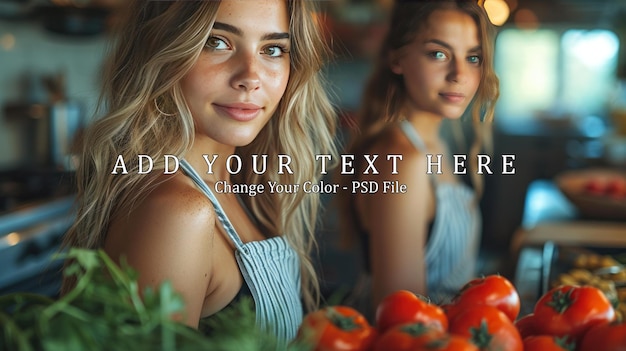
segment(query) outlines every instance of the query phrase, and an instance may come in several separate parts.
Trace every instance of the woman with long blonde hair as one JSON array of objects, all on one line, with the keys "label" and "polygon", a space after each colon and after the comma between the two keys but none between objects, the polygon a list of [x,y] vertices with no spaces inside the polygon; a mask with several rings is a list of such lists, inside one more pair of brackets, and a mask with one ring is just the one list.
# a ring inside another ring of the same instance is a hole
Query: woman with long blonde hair
[{"label": "woman with long blonde hair", "polygon": [[[354,181],[375,182],[381,187],[376,192],[361,191],[342,197],[344,235],[359,239],[362,244],[370,282],[369,306],[375,306],[389,293],[402,289],[429,296],[439,303],[448,298],[475,274],[481,224],[477,199],[481,191],[481,180],[474,176],[473,189],[465,184],[452,167],[454,160],[441,133],[443,119],[458,120],[470,106],[476,137],[464,162],[468,174],[477,175],[473,164],[483,145],[483,126],[492,120],[498,92],[498,81],[493,68],[493,28],[483,8],[473,0],[397,0],[392,11],[388,34],[365,90],[356,130],[349,144],[348,153],[356,155],[355,175],[342,177],[345,185]],[[377,155],[376,174],[368,168],[363,155]],[[387,161],[388,155],[399,155],[402,159],[397,158]]]},{"label": "woman with long blonde hair", "polygon": [[[137,272],[141,288],[169,281],[185,301],[184,314],[174,317],[195,328],[201,318],[215,314],[246,291],[254,299],[258,324],[284,340],[293,339],[304,312],[302,301],[311,310],[319,300],[319,284],[310,258],[320,198],[315,193],[270,191],[270,184],[299,184],[320,179],[321,173],[315,154],[335,154],[334,136],[336,115],[325,90],[321,70],[329,53],[315,20],[313,2],[304,0],[131,1],[117,32],[117,38],[104,72],[101,105],[104,115],[85,130],[78,169],[77,219],[65,238],[65,247],[102,248],[115,260],[125,259]],[[65,279],[62,289],[65,294],[76,285],[71,279]]]}]

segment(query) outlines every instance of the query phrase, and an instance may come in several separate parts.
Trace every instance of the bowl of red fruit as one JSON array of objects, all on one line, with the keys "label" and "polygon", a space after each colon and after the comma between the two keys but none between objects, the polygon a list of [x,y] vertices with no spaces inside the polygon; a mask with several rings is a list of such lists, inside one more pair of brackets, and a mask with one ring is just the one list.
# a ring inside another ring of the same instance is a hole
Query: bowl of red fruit
[{"label": "bowl of red fruit", "polygon": [[626,173],[617,170],[609,169],[586,169],[584,170],[577,170],[567,171],[556,177],[556,183],[561,191],[572,203],[577,209],[581,217],[591,219],[614,220],[626,220]]}]

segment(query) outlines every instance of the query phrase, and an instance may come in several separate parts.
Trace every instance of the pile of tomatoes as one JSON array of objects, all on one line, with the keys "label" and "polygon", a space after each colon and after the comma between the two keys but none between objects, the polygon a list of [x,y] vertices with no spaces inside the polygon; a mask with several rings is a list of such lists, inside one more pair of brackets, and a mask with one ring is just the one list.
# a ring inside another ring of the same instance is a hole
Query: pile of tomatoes
[{"label": "pile of tomatoes", "polygon": [[498,274],[470,280],[449,304],[436,306],[425,298],[404,290],[394,292],[381,301],[376,310],[375,324],[371,325],[361,313],[349,306],[333,306],[324,308],[306,315],[299,331],[297,340],[307,342],[314,351],[408,351],[441,350],[468,351],[476,350],[491,351],[520,351],[524,350],[543,351],[613,351],[626,350],[626,323],[615,320],[615,311],[611,303],[599,289],[589,286],[560,286],[549,291],[538,300],[532,313],[520,317],[520,298],[516,289],[510,281]]},{"label": "pile of tomatoes", "polygon": [[607,179],[601,178],[590,178],[584,181],[582,187],[584,192],[589,195],[596,196],[607,196],[612,197],[616,199],[626,199],[626,178],[617,175]]}]

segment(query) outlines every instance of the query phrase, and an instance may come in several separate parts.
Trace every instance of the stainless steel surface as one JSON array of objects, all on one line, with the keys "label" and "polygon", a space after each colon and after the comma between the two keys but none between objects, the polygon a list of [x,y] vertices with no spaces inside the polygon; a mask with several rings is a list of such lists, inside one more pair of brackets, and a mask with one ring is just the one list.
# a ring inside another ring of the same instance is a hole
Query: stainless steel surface
[{"label": "stainless steel surface", "polygon": [[59,200],[66,196],[70,196],[75,192],[74,173],[55,169],[31,168],[15,168],[17,169],[4,170],[0,172],[0,216],[10,213],[14,213],[19,210],[24,210],[39,205],[43,205],[49,202]]},{"label": "stainless steel surface", "polygon": [[548,241],[544,243],[542,250],[542,262],[541,273],[540,290],[541,294],[546,293],[550,288],[551,270],[553,263],[555,259],[555,245],[553,241]]},{"label": "stainless steel surface", "polygon": [[75,136],[84,126],[83,118],[84,112],[84,107],[81,102],[69,98],[66,91],[66,74],[65,70],[59,70],[56,74],[50,74],[36,75],[31,73],[25,74],[20,78],[20,84],[23,92],[17,101],[5,103],[3,110],[4,118],[17,126],[23,134],[22,148],[24,151],[25,161],[32,167],[63,169],[69,170],[73,169],[71,162],[72,146]]},{"label": "stainless steel surface", "polygon": [[[0,215],[0,249],[6,246],[12,246],[7,243],[7,235],[13,233],[20,231],[33,226],[33,224],[42,223],[56,218],[63,217],[70,213],[74,202],[74,195],[66,196],[66,197],[25,208],[2,215]],[[24,232],[24,238],[27,238],[27,232]]]},{"label": "stainless steel surface", "polygon": [[540,296],[541,290],[542,268],[543,270],[542,247],[530,246],[521,249],[518,256],[513,284],[517,288],[521,303],[520,312],[521,316],[526,315],[532,312],[536,302]]},{"label": "stainless steel surface", "polygon": [[615,274],[624,270],[624,266],[622,265],[616,265],[614,266],[604,267],[594,270],[592,274],[596,275]]},{"label": "stainless steel surface", "polygon": [[50,108],[49,123],[49,155],[51,164],[58,168],[71,170],[73,167],[71,160],[72,154],[72,146],[73,140],[77,132],[83,127],[82,118],[82,108],[78,103],[67,101],[54,103]]},{"label": "stainless steel surface", "polygon": [[60,288],[62,261],[54,256],[59,252],[62,238],[74,219],[73,203],[74,197],[68,196],[64,198],[54,200],[7,213],[0,217],[0,295],[15,292],[28,292],[37,293],[53,297],[57,295]]}]

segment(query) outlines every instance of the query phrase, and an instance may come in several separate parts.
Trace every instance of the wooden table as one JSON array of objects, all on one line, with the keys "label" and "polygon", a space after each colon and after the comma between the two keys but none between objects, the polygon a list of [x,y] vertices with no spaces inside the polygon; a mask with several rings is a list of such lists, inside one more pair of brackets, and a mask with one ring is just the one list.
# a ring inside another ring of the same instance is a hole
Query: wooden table
[{"label": "wooden table", "polygon": [[521,228],[514,234],[511,244],[511,249],[514,253],[519,251],[523,246],[541,245],[547,241],[551,241],[557,244],[579,245],[584,246],[619,247],[624,247],[626,251],[626,222],[593,221],[583,220],[574,220],[576,221],[556,222],[547,222],[538,224],[531,228]]}]

